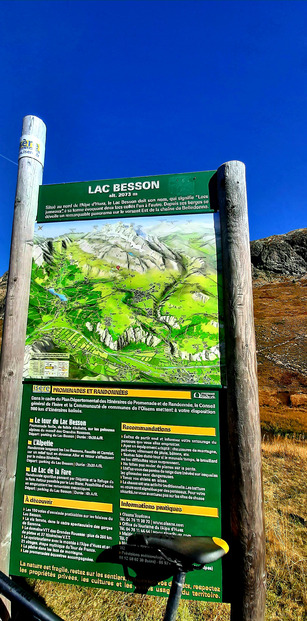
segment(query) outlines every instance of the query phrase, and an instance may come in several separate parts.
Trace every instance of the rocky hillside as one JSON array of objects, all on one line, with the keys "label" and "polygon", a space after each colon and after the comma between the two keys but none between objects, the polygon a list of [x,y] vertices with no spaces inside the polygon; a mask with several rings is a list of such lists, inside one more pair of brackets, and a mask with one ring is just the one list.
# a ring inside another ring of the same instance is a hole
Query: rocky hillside
[{"label": "rocky hillside", "polygon": [[307,351],[306,338],[307,278],[297,279],[291,279],[280,282],[271,282],[254,286],[254,305],[258,368],[259,392],[262,427],[264,432],[284,435],[289,434],[300,435],[306,428],[307,400]]},{"label": "rocky hillside", "polygon": [[254,279],[266,281],[290,278],[288,277],[300,278],[306,276],[307,272],[307,228],[297,230],[281,235],[276,235],[251,242],[251,255],[253,274]]},{"label": "rocky hillside", "polygon": [[273,433],[301,435],[306,429],[307,399],[307,343],[306,339],[307,291],[307,229],[302,229],[283,234],[251,242],[251,252],[253,275],[255,323],[256,334],[260,407],[263,432],[269,434]]}]

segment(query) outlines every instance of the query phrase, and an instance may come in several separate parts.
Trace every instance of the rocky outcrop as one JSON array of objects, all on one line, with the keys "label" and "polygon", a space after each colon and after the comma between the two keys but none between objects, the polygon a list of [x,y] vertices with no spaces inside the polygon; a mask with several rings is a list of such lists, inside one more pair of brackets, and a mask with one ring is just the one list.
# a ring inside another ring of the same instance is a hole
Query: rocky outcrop
[{"label": "rocky outcrop", "polygon": [[[100,322],[96,327],[96,331],[99,335],[101,342],[112,350],[116,351],[124,349],[129,343],[140,343],[140,342],[153,347],[157,346],[161,341],[158,337],[146,331],[141,327],[137,326],[128,328],[117,340],[113,339],[107,327],[103,328]],[[215,346],[194,354],[179,350],[175,343],[173,347],[172,355],[183,360],[200,361],[212,361],[220,357],[220,348]],[[170,316],[165,316],[165,319],[174,319]]]},{"label": "rocky outcrop", "polygon": [[45,262],[52,266],[53,261],[54,261],[53,257],[54,253],[62,250],[66,250],[71,242],[71,240],[67,235],[57,238],[56,240],[46,239],[38,236],[34,237],[33,255],[33,259],[36,264],[40,266]]},{"label": "rocky outcrop", "polygon": [[202,301],[200,302],[206,303],[210,298],[209,296],[201,292],[197,291],[192,294],[193,299],[197,301]]},{"label": "rocky outcrop", "polygon": [[301,278],[307,274],[307,228],[293,231],[283,235],[277,235],[251,242],[251,257],[253,273],[253,278],[275,279],[279,277],[290,277]]},{"label": "rocky outcrop", "polygon": [[178,352],[178,356],[183,360],[197,361],[201,362],[202,361],[212,361],[217,359],[221,357],[220,350],[220,346],[214,346],[204,350],[200,352],[193,354],[183,351]]},{"label": "rocky outcrop", "polygon": [[174,316],[170,315],[159,315],[159,321],[160,321],[165,324],[176,329],[180,329],[180,325]]},{"label": "rocky outcrop", "polygon": [[141,342],[147,345],[154,347],[160,343],[161,339],[150,333],[144,330],[139,326],[134,327],[130,327],[124,331],[124,333],[114,340],[109,331],[107,327],[103,328],[100,322],[96,327],[96,331],[99,335],[101,342],[112,350],[115,351],[124,349],[124,347],[131,343],[139,343]]}]

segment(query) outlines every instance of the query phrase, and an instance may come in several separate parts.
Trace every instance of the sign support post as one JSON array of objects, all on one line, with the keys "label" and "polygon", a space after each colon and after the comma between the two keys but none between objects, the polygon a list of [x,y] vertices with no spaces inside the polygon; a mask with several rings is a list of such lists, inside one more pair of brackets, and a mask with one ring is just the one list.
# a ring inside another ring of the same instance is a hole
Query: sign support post
[{"label": "sign support post", "polygon": [[217,172],[217,190],[221,219],[221,235],[223,266],[226,351],[228,428],[230,459],[230,514],[232,538],[230,542],[232,582],[231,621],[263,621],[265,602],[265,544],[263,514],[263,502],[261,464],[261,442],[253,306],[245,172],[244,163],[237,161],[230,161],[221,166]]},{"label": "sign support post", "polygon": [[9,567],[9,559],[14,489],[22,386],[22,376],[31,272],[32,256],[32,244],[37,208],[39,186],[42,182],[46,131],[46,127],[42,120],[32,115],[26,115],[23,120],[22,135],[20,143],[19,161],[12,236],[9,273],[0,368],[0,384],[1,388],[0,399],[0,434],[1,442],[0,465],[0,567],[7,575]]}]

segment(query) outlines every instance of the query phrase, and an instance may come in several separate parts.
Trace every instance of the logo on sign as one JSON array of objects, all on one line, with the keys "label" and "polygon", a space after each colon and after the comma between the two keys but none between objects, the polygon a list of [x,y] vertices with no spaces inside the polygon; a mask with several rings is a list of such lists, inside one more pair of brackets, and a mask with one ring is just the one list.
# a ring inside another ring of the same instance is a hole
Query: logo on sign
[{"label": "logo on sign", "polygon": [[33,393],[50,393],[51,391],[51,386],[49,385],[33,385]]},{"label": "logo on sign", "polygon": [[197,399],[214,399],[215,396],[214,393],[200,392],[195,392],[193,396]]}]

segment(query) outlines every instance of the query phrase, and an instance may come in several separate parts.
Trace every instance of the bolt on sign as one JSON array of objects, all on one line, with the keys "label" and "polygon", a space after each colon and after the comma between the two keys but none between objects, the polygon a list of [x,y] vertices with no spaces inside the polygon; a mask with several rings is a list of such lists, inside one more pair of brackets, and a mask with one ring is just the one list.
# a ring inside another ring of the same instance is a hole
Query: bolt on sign
[{"label": "bolt on sign", "polygon": [[[14,511],[11,574],[88,586],[131,591],[132,587],[118,559],[104,564],[96,561],[102,551],[115,545],[125,545],[130,534],[141,532],[176,535],[221,536],[221,496],[219,415],[221,390],[224,383],[224,341],[220,259],[219,214],[210,203],[209,183],[215,172],[194,173],[41,186],[33,248],[32,274],[25,353],[23,398]],[[188,576],[184,597],[206,600],[222,601],[222,565],[218,562]],[[150,594],[163,595],[169,592],[170,575],[165,580],[149,587]]]}]

